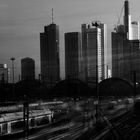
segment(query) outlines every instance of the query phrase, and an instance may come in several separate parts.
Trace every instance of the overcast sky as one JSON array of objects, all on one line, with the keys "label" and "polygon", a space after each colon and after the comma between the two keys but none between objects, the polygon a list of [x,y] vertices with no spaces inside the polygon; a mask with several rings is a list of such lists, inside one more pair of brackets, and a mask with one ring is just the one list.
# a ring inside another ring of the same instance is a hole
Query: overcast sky
[{"label": "overcast sky", "polygon": [[[64,70],[63,59],[64,35],[62,35],[66,32],[73,31],[80,31],[81,25],[83,23],[88,23],[94,20],[99,20],[107,25],[108,29],[108,35],[113,30],[114,24],[116,24],[122,8],[124,1],[122,0],[0,0],[0,63],[7,63],[10,68],[11,66],[10,57],[16,57],[15,65],[16,77],[20,74],[20,59],[26,57],[30,57],[34,59],[36,63],[36,74],[40,73],[40,46],[39,33],[44,31],[44,26],[51,23],[51,9],[54,8],[54,21],[59,27],[60,32],[61,68],[61,74],[63,77],[63,68]],[[138,0],[134,0],[130,2],[130,7],[132,19],[136,20],[140,20],[140,7],[139,9],[140,1]],[[110,36],[108,36],[108,40],[110,40]]]}]

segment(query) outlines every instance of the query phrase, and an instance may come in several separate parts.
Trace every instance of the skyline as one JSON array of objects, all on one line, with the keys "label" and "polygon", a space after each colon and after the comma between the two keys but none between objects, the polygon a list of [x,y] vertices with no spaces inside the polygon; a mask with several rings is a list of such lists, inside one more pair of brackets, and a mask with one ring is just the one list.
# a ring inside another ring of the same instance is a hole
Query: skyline
[{"label": "skyline", "polygon": [[[124,0],[115,1],[107,0],[104,3],[100,0],[97,1],[93,0],[86,0],[88,1],[80,0],[75,1],[61,0],[57,1],[53,0],[11,0],[13,1],[5,0],[1,0],[0,3],[0,63],[7,63],[11,69],[11,64],[10,60],[11,56],[16,58],[15,63],[15,68],[16,78],[17,80],[20,73],[20,62],[22,58],[26,57],[30,57],[34,59],[36,63],[36,76],[40,70],[40,46],[39,33],[43,31],[43,27],[51,23],[51,9],[54,8],[54,23],[59,24],[60,34],[60,53],[61,59],[60,57],[61,69],[61,75],[63,78],[64,60],[62,61],[64,54],[64,33],[68,32],[77,31],[81,31],[81,23],[88,23],[94,20],[99,20],[103,23],[107,24],[108,32],[108,45],[111,45],[110,41],[111,39],[111,31],[113,31],[114,26],[117,22],[117,15],[120,15]],[[138,15],[140,11],[138,6],[140,2],[138,0],[130,1],[130,13],[133,17],[132,20],[136,20],[140,21],[140,16]]]}]

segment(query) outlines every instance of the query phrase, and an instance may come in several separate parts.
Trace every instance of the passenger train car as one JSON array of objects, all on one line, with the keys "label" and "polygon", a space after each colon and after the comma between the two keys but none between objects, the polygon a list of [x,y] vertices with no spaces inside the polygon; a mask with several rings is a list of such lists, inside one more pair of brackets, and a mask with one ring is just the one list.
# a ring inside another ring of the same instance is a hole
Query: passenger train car
[{"label": "passenger train car", "polygon": [[[18,112],[14,113],[10,113],[6,114],[0,116],[0,135],[4,135],[13,134],[21,132],[23,132],[25,128],[23,116],[23,112]],[[29,115],[29,129],[41,127],[41,126],[51,123],[52,118],[53,116],[53,112],[49,111],[49,110],[45,112],[41,110],[35,110],[34,112],[30,112]]]}]

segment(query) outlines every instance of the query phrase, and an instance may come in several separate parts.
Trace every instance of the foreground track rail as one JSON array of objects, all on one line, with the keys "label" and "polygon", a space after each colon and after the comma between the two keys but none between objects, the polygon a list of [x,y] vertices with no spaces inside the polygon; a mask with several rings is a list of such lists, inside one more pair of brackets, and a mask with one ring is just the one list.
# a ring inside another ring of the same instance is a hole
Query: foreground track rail
[{"label": "foreground track rail", "polygon": [[110,121],[112,125],[112,126],[105,129],[97,136],[92,139],[97,140],[109,140],[107,139],[112,140],[133,140],[140,139],[140,114],[138,114],[132,111],[128,112],[130,113],[125,113],[123,116],[118,118],[112,119]]}]

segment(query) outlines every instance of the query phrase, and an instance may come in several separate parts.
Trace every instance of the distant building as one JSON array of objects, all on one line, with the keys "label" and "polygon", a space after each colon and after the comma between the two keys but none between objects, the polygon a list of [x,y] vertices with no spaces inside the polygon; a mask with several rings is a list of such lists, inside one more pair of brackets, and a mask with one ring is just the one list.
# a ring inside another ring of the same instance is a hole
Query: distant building
[{"label": "distant building", "polygon": [[8,68],[7,69],[7,64],[0,64],[0,83],[8,83],[8,81],[9,75],[8,77],[9,73]]},{"label": "distant building", "polygon": [[137,21],[132,21],[131,18],[129,7],[129,0],[125,0],[124,5],[124,28],[125,32],[127,35],[127,39],[130,40],[139,40],[140,39],[139,36],[139,22]]},{"label": "distant building", "polygon": [[130,40],[128,43],[128,44],[130,51],[130,59],[129,63],[130,67],[130,81],[133,82],[134,80],[134,72],[136,75],[136,82],[140,82],[140,41],[138,40]]},{"label": "distant building", "polygon": [[136,76],[137,82],[140,82],[140,48],[139,43],[140,45],[139,36],[139,22],[136,21],[132,22],[131,21],[131,17],[129,13],[129,1],[127,0],[125,0],[124,5],[124,25],[118,25],[115,31],[113,32],[112,33],[112,76],[114,77],[118,77],[133,82],[134,80],[134,73],[136,73]]},{"label": "distant building", "polygon": [[53,23],[49,25],[44,27],[44,32],[42,33],[40,33],[40,48],[41,64],[41,80],[46,83],[47,83],[48,86],[54,85],[56,83],[60,80],[60,76],[59,55],[59,27],[55,24]]},{"label": "distant building", "polygon": [[111,51],[111,49],[108,45],[107,47],[107,28],[106,24],[101,23],[98,28],[102,29],[101,30],[101,43],[102,57],[102,66],[104,74],[103,75],[103,79],[105,79],[111,77],[111,72],[109,75],[109,71],[110,71],[112,66],[111,65],[110,59],[111,57],[111,53],[110,55]]},{"label": "distant building", "polygon": [[125,32],[123,33],[117,32],[112,32],[112,76],[128,80],[129,81],[133,82],[134,77],[133,76],[136,71],[137,81],[140,81],[140,51],[139,47],[140,41],[138,40],[128,40],[126,36],[127,36]]},{"label": "distant building", "polygon": [[127,78],[130,72],[129,69],[130,69],[129,62],[130,57],[129,56],[129,52],[130,54],[129,50],[127,38],[127,34],[124,32],[120,30],[117,31],[119,32],[112,32],[112,76],[114,77],[125,78],[123,79]]},{"label": "distant building", "polygon": [[35,61],[31,58],[27,58],[29,57],[21,59],[21,80],[34,80],[35,78]]},{"label": "distant building", "polygon": [[81,67],[81,52],[82,54],[81,49],[81,34],[78,32],[73,32],[69,33],[65,33],[65,72],[66,76],[65,77],[67,78],[80,79],[82,78]]},{"label": "distant building", "polygon": [[139,40],[140,39],[139,34],[139,22],[135,21],[131,22],[131,36],[130,34],[131,38],[130,36],[129,40]]},{"label": "distant building", "polygon": [[[107,68],[105,71],[105,67],[107,63],[107,52],[106,31],[106,27],[105,25],[101,23],[97,28],[91,24],[82,24],[82,56],[83,64],[82,62],[84,73],[85,71],[85,78],[88,83],[96,83],[96,75],[98,72],[98,82],[106,78],[107,78]],[[96,68],[99,71],[97,72],[96,73]]]}]

